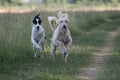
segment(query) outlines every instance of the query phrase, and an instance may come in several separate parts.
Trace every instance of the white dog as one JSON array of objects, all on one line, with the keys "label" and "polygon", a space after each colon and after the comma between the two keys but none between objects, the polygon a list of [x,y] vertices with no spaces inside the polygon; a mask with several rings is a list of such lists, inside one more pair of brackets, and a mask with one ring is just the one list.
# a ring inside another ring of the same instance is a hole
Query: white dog
[{"label": "white dog", "polygon": [[45,39],[46,39],[44,29],[43,29],[41,24],[42,22],[42,21],[39,15],[41,14],[39,14],[35,16],[33,20],[33,24],[31,37],[31,41],[33,45],[34,57],[36,58],[37,57],[36,52],[37,54],[37,49],[40,49],[42,59],[43,57],[44,59],[43,53],[44,49]]},{"label": "white dog", "polygon": [[62,52],[62,57],[65,61],[66,62],[67,62],[67,58],[70,45],[72,44],[72,40],[68,26],[69,21],[70,23],[69,19],[69,15],[66,13],[58,12],[58,18],[51,16],[48,17],[48,19],[50,26],[53,31],[53,34],[51,42],[51,52],[53,56],[53,61],[55,61],[56,57],[56,49],[57,45]]}]

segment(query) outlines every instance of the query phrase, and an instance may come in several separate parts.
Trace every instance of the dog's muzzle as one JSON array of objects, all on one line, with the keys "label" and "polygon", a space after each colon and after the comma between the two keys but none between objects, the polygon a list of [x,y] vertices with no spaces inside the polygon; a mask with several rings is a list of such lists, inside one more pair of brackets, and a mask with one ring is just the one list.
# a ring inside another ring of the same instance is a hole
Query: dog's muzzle
[{"label": "dog's muzzle", "polygon": [[67,31],[67,27],[64,25],[63,25],[62,29],[65,33]]},{"label": "dog's muzzle", "polygon": [[66,26],[64,24],[63,28],[66,29]]},{"label": "dog's muzzle", "polygon": [[37,30],[39,30],[39,28],[41,27],[37,26]]}]

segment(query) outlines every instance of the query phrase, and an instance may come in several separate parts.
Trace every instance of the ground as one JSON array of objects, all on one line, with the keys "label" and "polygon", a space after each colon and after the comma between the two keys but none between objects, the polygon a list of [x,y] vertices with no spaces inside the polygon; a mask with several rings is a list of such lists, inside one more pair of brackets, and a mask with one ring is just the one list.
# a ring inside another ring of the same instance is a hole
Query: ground
[{"label": "ground", "polygon": [[87,66],[80,70],[80,71],[77,76],[78,79],[83,80],[96,80],[97,77],[103,75],[103,72],[105,68],[105,64],[106,64],[109,58],[109,55],[113,55],[111,54],[114,46],[115,37],[116,38],[120,31],[120,27],[116,30],[108,33],[106,37],[106,41],[102,47],[95,53],[93,55],[93,59],[90,64],[91,65]]},{"label": "ground", "polygon": [[[52,34],[52,30],[51,32],[47,18],[50,14],[51,15],[57,16],[57,11],[44,11],[36,10],[32,11],[26,10],[28,12],[14,12],[16,13],[9,11],[4,13],[0,13],[0,67],[0,80],[69,80],[88,79],[86,78],[93,79],[91,78],[98,80],[120,80],[120,76],[119,78],[120,72],[120,67],[119,69],[120,63],[120,48],[119,44],[120,37],[119,33],[120,21],[120,11],[118,10],[105,10],[99,11],[95,10],[77,11],[68,11],[68,13],[70,17],[70,21],[69,28],[71,32],[71,35],[73,39],[73,43],[70,49],[70,53],[68,59],[68,63],[64,63],[61,56],[61,52],[57,48],[57,59],[55,63],[52,62],[52,57],[50,53],[50,41]],[[46,39],[47,39],[45,47],[45,58],[44,60],[40,58],[40,54],[38,53],[38,57],[36,58],[33,57],[33,53],[32,46],[30,39],[32,26],[32,20],[34,16],[39,13],[41,14],[41,18],[43,21],[42,25],[45,30],[46,34]]]}]

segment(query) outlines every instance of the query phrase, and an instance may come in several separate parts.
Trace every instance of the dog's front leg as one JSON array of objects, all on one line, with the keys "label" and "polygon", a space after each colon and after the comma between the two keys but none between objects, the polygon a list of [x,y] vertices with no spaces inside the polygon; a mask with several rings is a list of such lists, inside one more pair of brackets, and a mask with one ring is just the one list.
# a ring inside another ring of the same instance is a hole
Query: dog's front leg
[{"label": "dog's front leg", "polygon": [[36,53],[37,51],[35,46],[33,44],[33,48],[34,58],[38,57],[37,56]]},{"label": "dog's front leg", "polygon": [[34,46],[34,47],[39,48],[40,48],[39,44],[37,44],[35,40],[32,38],[31,41]]},{"label": "dog's front leg", "polygon": [[57,40],[55,41],[56,43],[59,47],[59,49],[63,52],[61,53],[67,52],[67,50],[63,42],[59,41],[61,40]]},{"label": "dog's front leg", "polygon": [[32,37],[31,41],[33,45],[33,51],[35,59],[37,56],[36,54],[37,52],[36,48],[41,48],[39,46],[33,38]]},{"label": "dog's front leg", "polygon": [[40,48],[41,58],[44,59],[44,47],[45,41],[45,37],[43,37],[39,42]]},{"label": "dog's front leg", "polygon": [[40,44],[40,56],[43,60],[44,58],[44,52],[43,54],[44,48],[44,44]]},{"label": "dog's front leg", "polygon": [[51,44],[51,53],[53,57],[53,62],[55,62],[56,58],[56,45],[52,43]]},{"label": "dog's front leg", "polygon": [[71,38],[68,42],[68,43],[65,44],[67,50],[68,52],[72,43],[72,39]]},{"label": "dog's front leg", "polygon": [[56,44],[57,43],[59,47],[62,52],[62,57],[65,61],[67,64],[67,58],[68,54],[67,49],[64,44],[64,43],[58,40],[56,40]]}]

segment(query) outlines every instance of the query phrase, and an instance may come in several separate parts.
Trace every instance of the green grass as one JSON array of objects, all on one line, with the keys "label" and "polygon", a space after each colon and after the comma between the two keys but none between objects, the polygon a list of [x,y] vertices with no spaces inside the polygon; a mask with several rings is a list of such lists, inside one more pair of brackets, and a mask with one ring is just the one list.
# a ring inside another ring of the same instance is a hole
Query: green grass
[{"label": "green grass", "polygon": [[105,69],[103,74],[105,75],[100,77],[99,76],[98,80],[120,80],[120,75],[119,77],[120,73],[120,66],[119,68],[120,64],[120,35],[118,35],[115,41],[115,46],[113,50],[112,55],[109,56],[109,59],[106,65],[106,69]]},{"label": "green grass", "polygon": [[[120,36],[118,32],[118,35],[114,41],[115,44],[112,52],[112,55],[109,55],[109,59],[107,63],[106,64],[105,68],[103,72],[103,76],[99,76],[97,80],[120,80],[120,75],[119,77],[120,73],[120,66],[119,68],[120,64]],[[103,29],[108,30],[112,31],[111,30],[113,29],[114,31],[114,28],[119,27],[120,27],[119,25],[120,25],[119,21],[120,23],[120,17],[118,16],[112,16],[111,19],[112,17],[112,22],[110,19],[110,24],[107,23],[106,26],[106,28]],[[111,27],[111,29],[107,29],[107,25],[108,26],[113,26],[113,28]]]},{"label": "green grass", "polygon": [[56,12],[40,12],[43,22],[43,28],[45,29],[47,40],[45,48],[45,59],[43,60],[39,58],[39,56],[35,59],[33,56],[32,45],[30,40],[32,25],[32,21],[33,17],[40,11],[34,11],[34,12],[27,13],[17,14],[10,13],[0,14],[0,61],[0,80],[75,80],[76,78],[77,71],[86,66],[90,64],[90,60],[92,59],[92,53],[94,52],[101,47],[104,43],[107,32],[111,31],[117,28],[119,24],[118,17],[120,17],[120,12],[115,11],[115,12],[109,11],[111,12],[91,12],[68,12],[70,15],[71,22],[69,27],[71,32],[71,35],[73,39],[73,44],[70,50],[70,54],[68,58],[68,63],[64,63],[64,61],[62,60],[60,52],[58,50],[57,59],[55,63],[52,62],[52,57],[50,54],[50,39],[52,35],[52,31],[51,31],[47,21],[47,17],[50,15],[55,15],[58,13]]}]

